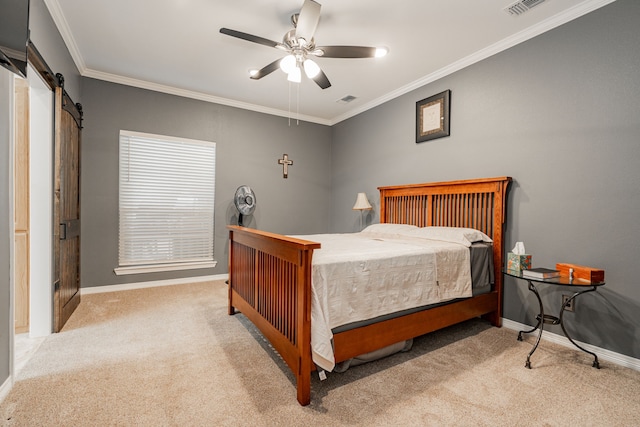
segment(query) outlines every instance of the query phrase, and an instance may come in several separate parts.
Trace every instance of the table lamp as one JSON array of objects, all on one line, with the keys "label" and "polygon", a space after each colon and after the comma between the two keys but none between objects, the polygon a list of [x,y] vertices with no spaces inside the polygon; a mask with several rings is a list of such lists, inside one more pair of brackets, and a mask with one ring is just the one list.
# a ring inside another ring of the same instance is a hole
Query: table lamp
[{"label": "table lamp", "polygon": [[360,232],[363,227],[363,211],[373,209],[367,198],[366,194],[363,191],[357,194],[356,201],[352,209],[355,210],[359,210],[361,214],[360,217]]}]

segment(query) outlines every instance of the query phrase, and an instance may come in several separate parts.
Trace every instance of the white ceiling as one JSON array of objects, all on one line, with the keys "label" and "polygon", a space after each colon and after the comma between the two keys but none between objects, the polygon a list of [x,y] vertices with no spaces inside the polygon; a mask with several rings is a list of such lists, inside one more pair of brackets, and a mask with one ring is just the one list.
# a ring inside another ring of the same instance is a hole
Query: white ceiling
[{"label": "white ceiling", "polygon": [[[520,16],[511,16],[503,10],[515,0],[317,0],[322,4],[321,17],[315,36],[316,45],[347,45],[386,46],[389,50],[387,57],[372,59],[350,59],[318,58],[317,61],[333,85],[324,91],[305,77],[300,85],[287,83],[285,74],[278,70],[259,80],[249,80],[248,70],[262,67],[285,55],[280,50],[222,35],[218,29],[225,27],[280,42],[285,33],[293,28],[289,17],[300,10],[303,0],[44,0],[81,74],[85,76],[278,115],[331,125],[387,101],[592,11],[615,0],[546,0]],[[356,96],[356,100],[345,105],[335,102],[348,95]]]}]

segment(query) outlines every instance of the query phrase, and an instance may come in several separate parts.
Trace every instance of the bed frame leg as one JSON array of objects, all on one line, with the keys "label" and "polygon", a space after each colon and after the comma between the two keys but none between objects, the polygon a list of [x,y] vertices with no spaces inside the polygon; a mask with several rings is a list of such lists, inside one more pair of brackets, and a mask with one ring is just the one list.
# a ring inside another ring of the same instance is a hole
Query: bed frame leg
[{"label": "bed frame leg", "polygon": [[489,313],[484,316],[483,317],[490,322],[493,326],[497,327],[501,327],[502,325],[502,318],[499,312],[500,311],[494,311]]},{"label": "bed frame leg", "polygon": [[300,405],[306,406],[310,404],[310,390],[311,386],[310,382],[311,378],[311,372],[308,370],[303,370],[303,372],[298,375],[296,379],[297,383],[297,399]]},{"label": "bed frame leg", "polygon": [[234,315],[236,314],[236,310],[235,308],[232,304],[232,298],[233,294],[231,285],[229,284],[229,280],[224,281],[228,286],[228,315]]}]

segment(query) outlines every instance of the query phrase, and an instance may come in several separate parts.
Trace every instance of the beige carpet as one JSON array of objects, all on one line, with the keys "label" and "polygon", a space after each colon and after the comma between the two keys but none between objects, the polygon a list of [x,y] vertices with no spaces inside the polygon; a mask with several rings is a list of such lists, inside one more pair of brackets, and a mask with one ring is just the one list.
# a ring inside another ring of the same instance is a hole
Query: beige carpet
[{"label": "beige carpet", "polygon": [[472,321],[416,339],[413,350],[351,369],[343,374],[329,374],[327,381],[312,380],[312,404],[306,408],[298,405],[292,376],[243,315],[227,316],[226,287],[222,281],[82,296],[82,302],[62,332],[47,338],[20,374],[16,384],[0,407],[0,425],[13,426],[306,426],[373,425],[460,426],[640,426],[640,372],[601,361],[602,370],[593,369],[588,355],[543,341],[532,359],[533,370],[524,369],[524,361],[534,338],[518,343],[515,331],[494,328],[481,321]]}]

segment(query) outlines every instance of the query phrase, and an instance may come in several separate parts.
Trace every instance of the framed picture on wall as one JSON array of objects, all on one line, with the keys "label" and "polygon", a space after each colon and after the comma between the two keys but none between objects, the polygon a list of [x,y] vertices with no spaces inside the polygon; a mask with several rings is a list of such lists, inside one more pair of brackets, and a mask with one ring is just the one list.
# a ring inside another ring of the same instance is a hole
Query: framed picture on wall
[{"label": "framed picture on wall", "polygon": [[418,143],[450,135],[450,103],[451,91],[447,90],[422,100],[416,103],[416,143]]}]

